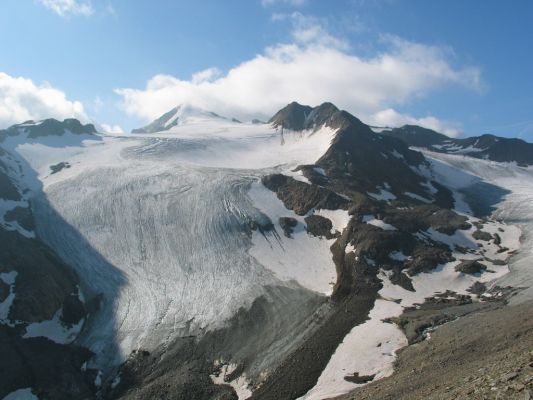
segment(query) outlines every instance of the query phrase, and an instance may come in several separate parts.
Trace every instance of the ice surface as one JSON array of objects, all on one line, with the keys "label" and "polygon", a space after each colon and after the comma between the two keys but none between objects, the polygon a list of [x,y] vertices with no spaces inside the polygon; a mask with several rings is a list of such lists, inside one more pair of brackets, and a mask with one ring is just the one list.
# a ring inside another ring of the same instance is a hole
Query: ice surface
[{"label": "ice surface", "polygon": [[[310,289],[322,293],[329,293],[335,280],[335,270],[329,248],[330,242],[307,235],[301,223],[292,239],[283,237],[279,240],[250,229],[254,223],[277,222],[278,215],[292,215],[273,194],[259,185],[259,177],[267,173],[291,171],[300,164],[313,164],[328,148],[335,131],[325,128],[314,132],[286,133],[282,142],[279,132],[265,125],[238,124],[227,121],[202,121],[196,120],[159,134],[81,136],[69,134],[32,140],[22,137],[8,138],[3,145],[23,160],[24,184],[35,193],[32,199],[38,235],[78,272],[87,298],[101,296],[101,310],[92,317],[78,340],[96,353],[98,368],[120,363],[136,348],[150,349],[168,343],[180,335],[200,335],[206,330],[220,327],[242,306],[247,307],[263,290],[266,285],[285,285]],[[277,200],[275,212],[265,211],[259,198],[254,199],[254,187]],[[71,167],[50,175],[50,165],[68,161]],[[44,326],[29,326],[29,335],[42,334]],[[59,334],[47,325],[47,336]],[[307,258],[306,272],[302,270],[304,254]]]}]

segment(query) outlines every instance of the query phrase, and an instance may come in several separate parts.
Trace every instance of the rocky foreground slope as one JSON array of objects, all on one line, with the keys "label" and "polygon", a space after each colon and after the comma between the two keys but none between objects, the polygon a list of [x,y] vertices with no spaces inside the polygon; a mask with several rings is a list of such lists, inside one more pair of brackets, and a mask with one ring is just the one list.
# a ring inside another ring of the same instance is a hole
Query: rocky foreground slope
[{"label": "rocky foreground slope", "polygon": [[464,316],[453,322],[443,325],[433,332],[429,338],[417,344],[402,349],[398,354],[393,375],[356,390],[348,395],[338,397],[337,400],[404,399],[514,399],[519,400],[532,398],[533,392],[533,303],[527,302],[521,305],[490,308],[481,312]]},{"label": "rocky foreground slope", "polygon": [[[0,132],[2,209],[0,296],[3,357],[2,368],[12,368],[9,379],[0,378],[0,395],[32,393],[39,398],[321,399],[343,394],[368,383],[370,388],[392,374],[396,351],[408,344],[423,341],[433,327],[481,309],[492,315],[516,290],[495,288],[492,283],[508,273],[510,258],[519,248],[520,229],[489,216],[495,193],[512,196],[512,191],[484,181],[483,195],[466,199],[478,205],[473,213],[454,181],[471,182],[453,167],[409,147],[413,143],[389,132],[377,133],[352,115],[327,102],[315,108],[291,103],[265,124],[241,123],[189,107],[178,107],[132,135],[106,136],[75,120],[27,122]],[[44,358],[51,367],[44,370],[33,368]]]}]

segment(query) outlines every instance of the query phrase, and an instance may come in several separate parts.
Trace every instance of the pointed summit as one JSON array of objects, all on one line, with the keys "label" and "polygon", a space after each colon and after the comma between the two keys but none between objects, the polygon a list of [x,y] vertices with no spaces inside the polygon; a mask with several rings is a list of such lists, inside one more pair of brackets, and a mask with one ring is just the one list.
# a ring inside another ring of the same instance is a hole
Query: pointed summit
[{"label": "pointed summit", "polygon": [[183,125],[194,120],[219,119],[223,120],[225,118],[213,112],[204,110],[187,104],[182,104],[172,109],[144,127],[132,130],[132,133],[152,133],[166,131],[175,126]]},{"label": "pointed summit", "polygon": [[279,127],[283,126],[284,128],[297,131],[306,129],[305,126],[306,119],[313,109],[312,107],[306,105],[302,105],[296,102],[292,102],[277,112],[268,122],[275,127]]}]

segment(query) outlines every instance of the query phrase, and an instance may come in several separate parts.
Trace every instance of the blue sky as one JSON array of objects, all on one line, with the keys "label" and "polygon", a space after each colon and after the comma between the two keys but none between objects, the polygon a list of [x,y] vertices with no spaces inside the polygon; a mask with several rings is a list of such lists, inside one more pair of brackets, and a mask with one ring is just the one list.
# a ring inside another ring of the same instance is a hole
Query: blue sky
[{"label": "blue sky", "polygon": [[282,105],[294,99],[312,104],[331,100],[369,123],[391,125],[414,122],[454,134],[470,135],[488,132],[506,136],[519,136],[533,142],[533,26],[533,1],[387,0],[229,0],[225,1],[65,0],[3,0],[0,8],[0,125],[10,124],[28,116],[36,119],[48,116],[64,117],[70,114],[127,130],[142,124],[180,102],[188,102],[239,118],[266,117]]}]

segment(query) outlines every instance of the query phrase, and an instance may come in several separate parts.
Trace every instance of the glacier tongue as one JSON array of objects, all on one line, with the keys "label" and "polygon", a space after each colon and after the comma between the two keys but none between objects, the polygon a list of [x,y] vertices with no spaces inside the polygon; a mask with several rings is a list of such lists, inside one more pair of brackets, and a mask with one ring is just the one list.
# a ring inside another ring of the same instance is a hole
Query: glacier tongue
[{"label": "glacier tongue", "polygon": [[107,169],[103,168],[51,186],[47,190],[48,205],[42,200],[36,204],[36,215],[39,221],[39,234],[68,262],[75,265],[92,295],[104,293],[104,313],[100,313],[84,341],[96,350],[112,341],[111,335],[115,334],[122,358],[138,347],[152,348],[179,335],[195,334],[205,327],[213,328],[228,318],[241,306],[245,305],[261,293],[261,287],[276,280],[246,252],[252,243],[245,230],[248,221],[263,218],[254,208],[245,193],[251,180],[250,175],[200,168],[172,166],[167,167],[141,163],[126,168]]},{"label": "glacier tongue", "polygon": [[[254,181],[284,160],[289,162],[283,168],[292,168],[299,163],[312,162],[326,149],[334,132],[328,129],[309,135],[287,137],[286,146],[280,146],[279,134],[270,128],[239,125],[228,131],[197,127],[198,131],[176,127],[176,131],[161,135],[109,137],[95,143],[80,143],[76,150],[55,148],[52,159],[42,162],[43,157],[24,146],[17,147],[20,153],[36,171],[45,192],[33,200],[38,235],[68,263],[76,268],[84,285],[82,289],[91,297],[98,299],[100,304],[78,341],[97,353],[99,367],[115,365],[123,361],[134,349],[153,349],[180,336],[198,335],[221,326],[242,306],[248,307],[254,299],[263,294],[266,285],[306,286],[306,282],[291,281],[299,274],[285,276],[269,268],[271,261],[286,250],[279,246],[258,255],[250,252],[253,235],[262,235],[250,229],[253,224],[268,225],[271,221],[253,203],[247,192]],[[316,250],[324,252],[319,268],[332,270],[319,273],[325,278],[320,291],[327,291],[335,272],[328,247],[325,243]],[[49,162],[68,161],[73,167],[54,175],[47,173]],[[316,285],[307,288],[317,291]]]}]

